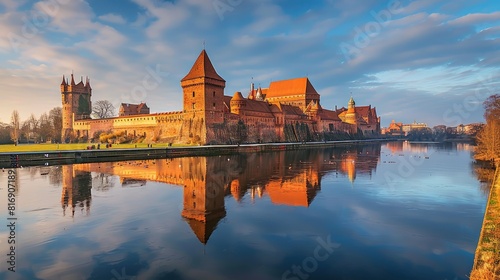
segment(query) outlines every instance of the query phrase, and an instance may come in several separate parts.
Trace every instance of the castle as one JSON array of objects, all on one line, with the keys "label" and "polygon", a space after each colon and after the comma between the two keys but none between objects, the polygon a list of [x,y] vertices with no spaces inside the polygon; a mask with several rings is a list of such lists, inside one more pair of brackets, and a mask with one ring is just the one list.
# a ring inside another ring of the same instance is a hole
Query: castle
[{"label": "castle", "polygon": [[273,142],[297,142],[334,140],[339,134],[350,135],[362,135],[372,137],[380,134],[380,119],[372,106],[356,106],[351,96],[347,108],[332,110],[323,109],[320,103],[320,96],[307,77],[271,82],[268,88],[255,88],[253,82],[246,98],[239,91],[228,97],[224,92],[226,82],[216,71],[205,50],[202,50],[188,74],[180,81],[183,92],[183,111],[150,114],[146,104],[122,104],[119,117],[100,119],[90,119],[92,90],[89,78],[76,84],[72,73],[70,82],[63,76],[61,87],[63,119],[62,141],[67,142],[79,139],[96,139],[100,133],[112,131],[150,143],[155,142],[209,144],[227,144]]}]

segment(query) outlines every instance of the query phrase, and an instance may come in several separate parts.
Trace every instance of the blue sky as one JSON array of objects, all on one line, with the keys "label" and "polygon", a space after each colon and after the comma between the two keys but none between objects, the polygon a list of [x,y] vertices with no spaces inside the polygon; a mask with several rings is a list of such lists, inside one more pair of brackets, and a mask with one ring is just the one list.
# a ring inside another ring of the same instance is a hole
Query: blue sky
[{"label": "blue sky", "polygon": [[500,79],[500,3],[494,0],[465,1],[403,0],[382,1],[362,0],[171,0],[47,0],[41,1],[3,0],[0,4],[0,122],[9,122],[12,110],[17,109],[25,120],[33,112],[37,117],[60,104],[59,85],[63,74],[68,75],[73,71],[76,78],[90,76],[93,92],[92,101],[108,99],[115,104],[147,102],[153,112],[177,111],[182,109],[182,92],[179,81],[189,70],[204,45],[218,73],[227,81],[225,95],[233,95],[236,90],[247,95],[251,81],[266,88],[271,81],[307,76],[320,94],[322,107],[329,109],[346,106],[351,93],[358,105],[375,105],[385,127],[392,119],[407,123],[415,121],[452,126],[483,120],[482,102],[491,94],[499,93]]}]

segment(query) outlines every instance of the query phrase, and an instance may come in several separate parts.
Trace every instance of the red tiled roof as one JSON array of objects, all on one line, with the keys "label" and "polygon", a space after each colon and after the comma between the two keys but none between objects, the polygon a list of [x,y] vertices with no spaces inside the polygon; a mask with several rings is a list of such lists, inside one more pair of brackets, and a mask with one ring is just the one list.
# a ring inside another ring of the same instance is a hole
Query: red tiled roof
[{"label": "red tiled roof", "polygon": [[310,82],[307,77],[301,77],[303,78],[298,78],[286,80],[276,81],[272,81],[266,94],[266,98],[278,97],[290,95],[306,94],[311,95],[319,95],[315,89]]},{"label": "red tiled roof", "polygon": [[304,114],[302,110],[298,107],[290,105],[282,104],[280,104],[281,108],[283,113],[287,115],[291,115],[304,116]]},{"label": "red tiled roof", "polygon": [[362,118],[368,117],[371,112],[371,106],[356,106],[355,108],[356,114],[357,112],[358,117],[364,117]]},{"label": "red tiled roof", "polygon": [[140,114],[141,110],[144,108],[149,109],[146,103],[135,104],[121,103],[120,109],[120,113],[122,113],[126,115],[131,115]]},{"label": "red tiled roof", "polygon": [[323,109],[318,113],[320,116],[322,120],[328,120],[341,121],[341,120],[338,115],[336,111],[334,111]]},{"label": "red tiled roof", "polygon": [[197,78],[204,77],[222,81],[226,81],[220,76],[219,76],[212,64],[205,50],[203,50],[200,54],[189,72],[181,81],[189,80]]},{"label": "red tiled roof", "polygon": [[232,100],[245,100],[242,95],[241,92],[236,92],[234,95]]},{"label": "red tiled roof", "polygon": [[145,104],[147,103],[142,103],[138,105],[137,110],[139,111],[143,109],[141,108],[147,108],[149,107]]},{"label": "red tiled roof", "polygon": [[262,101],[250,100],[246,100],[246,109],[244,110],[249,111],[259,112],[270,113],[272,117],[272,114],[271,107],[269,103]]}]

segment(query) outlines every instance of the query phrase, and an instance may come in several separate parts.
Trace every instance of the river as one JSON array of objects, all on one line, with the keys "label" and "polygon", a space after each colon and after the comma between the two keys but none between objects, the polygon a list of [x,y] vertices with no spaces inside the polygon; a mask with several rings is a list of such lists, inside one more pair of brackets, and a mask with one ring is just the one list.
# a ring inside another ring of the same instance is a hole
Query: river
[{"label": "river", "polygon": [[[8,212],[8,169],[0,171],[0,217],[6,226],[0,228],[2,260],[0,279],[317,279],[467,279],[472,267],[487,198],[487,191],[473,172],[472,147],[467,144],[414,144],[399,142],[382,144],[346,145],[342,147],[208,157],[197,157],[33,167],[16,169],[14,213]],[[13,254],[15,263],[7,263]]]}]

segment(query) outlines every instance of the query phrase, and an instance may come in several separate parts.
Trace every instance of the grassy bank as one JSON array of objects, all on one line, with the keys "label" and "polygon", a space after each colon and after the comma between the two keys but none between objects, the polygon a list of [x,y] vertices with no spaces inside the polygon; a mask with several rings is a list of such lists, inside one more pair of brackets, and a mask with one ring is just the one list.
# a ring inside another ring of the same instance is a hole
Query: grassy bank
[{"label": "grassy bank", "polygon": [[480,238],[476,251],[475,256],[474,266],[469,279],[476,280],[500,279],[500,162],[497,162],[495,176],[491,188],[488,200],[488,203],[484,217]]},{"label": "grassy bank", "polygon": [[[10,145],[0,145],[0,152],[31,152],[54,151],[77,150],[86,150],[88,145],[95,145],[97,148],[97,144],[80,143],[62,144],[48,144],[45,143],[41,144],[21,144],[16,146],[12,144]],[[113,144],[111,148],[107,149],[113,149],[136,148],[147,148],[149,144],[143,143],[138,143],[136,144]],[[160,143],[152,145],[156,148],[168,147],[168,143]],[[101,149],[105,149],[105,144],[100,144]]]}]

